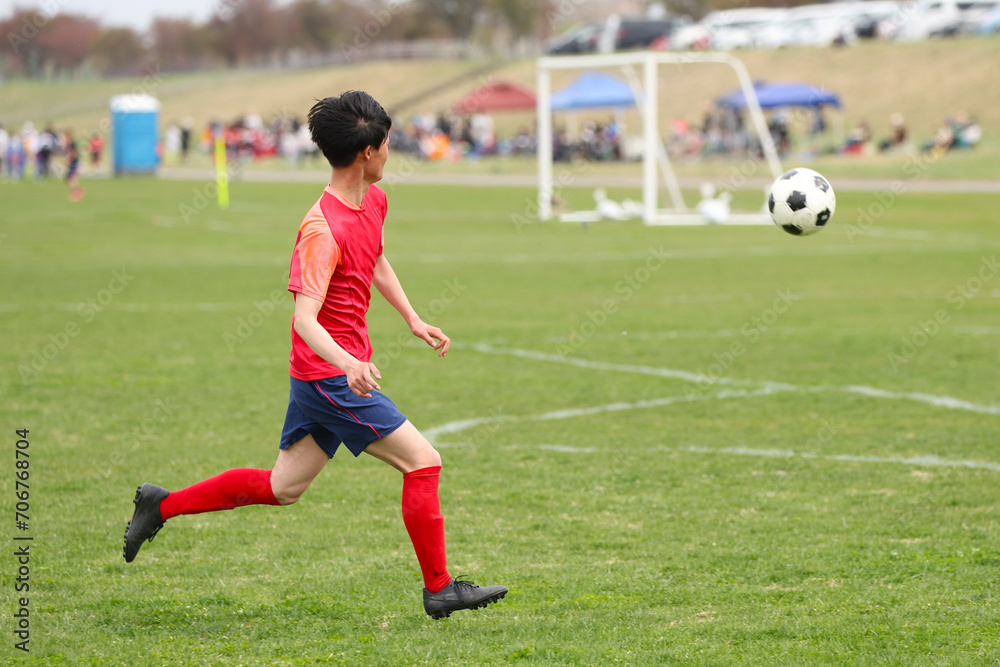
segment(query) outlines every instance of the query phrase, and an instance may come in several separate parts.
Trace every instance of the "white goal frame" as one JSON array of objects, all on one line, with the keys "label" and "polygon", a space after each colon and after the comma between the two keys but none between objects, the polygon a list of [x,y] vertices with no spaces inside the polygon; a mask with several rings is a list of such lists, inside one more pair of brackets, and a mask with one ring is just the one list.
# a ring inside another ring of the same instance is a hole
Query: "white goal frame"
[{"label": "white goal frame", "polygon": [[[783,170],[748,71],[740,60],[726,53],[708,52],[663,52],[642,51],[636,52],[571,56],[542,57],[537,61],[538,177],[538,208],[540,221],[552,218],[552,198],[554,191],[553,166],[553,133],[551,99],[551,70],[620,67],[628,76],[642,120],[643,137],[642,202],[642,219],[646,225],[708,224],[707,219],[688,210],[658,130],[658,69],[661,64],[686,65],[709,63],[728,65],[734,70],[745,97],[750,118],[759,138],[765,159],[774,178],[780,176]],[[661,171],[673,205],[673,209],[659,209],[657,166]],[[760,213],[730,215],[729,224],[756,224],[770,221]],[[643,88],[639,89],[633,66],[643,66]]]}]

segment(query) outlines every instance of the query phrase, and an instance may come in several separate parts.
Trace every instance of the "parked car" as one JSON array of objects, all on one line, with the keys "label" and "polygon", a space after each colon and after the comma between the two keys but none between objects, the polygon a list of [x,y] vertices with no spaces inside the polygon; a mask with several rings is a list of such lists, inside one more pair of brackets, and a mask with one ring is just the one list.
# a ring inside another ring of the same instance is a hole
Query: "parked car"
[{"label": "parked car", "polygon": [[678,30],[671,39],[671,49],[684,50],[712,48],[722,50],[728,50],[738,48],[749,48],[755,46],[757,32],[761,27],[786,18],[788,10],[777,8],[739,8],[708,13],[700,22]]},{"label": "parked car", "polygon": [[678,16],[659,19],[627,18],[620,19],[617,29],[615,44],[615,50],[620,50],[649,48],[658,40],[669,37],[680,28],[690,24],[691,20],[686,16]]},{"label": "parked car", "polygon": [[604,24],[586,24],[577,26],[565,32],[558,37],[550,41],[545,50],[546,54],[571,54],[588,53],[596,51],[599,38]]},{"label": "parked car", "polygon": [[865,0],[800,6],[789,10],[785,20],[773,22],[762,27],[757,31],[756,42],[757,47],[774,48],[797,46],[816,46],[821,47],[855,42],[864,29],[870,37],[875,35],[874,17],[884,18],[900,7],[899,3],[887,0]]},{"label": "parked car", "polygon": [[995,34],[1000,32],[1000,5],[982,17],[976,27],[976,32],[980,34]]},{"label": "parked car", "polygon": [[805,46],[825,47],[834,45],[851,43],[857,40],[853,22],[849,18],[830,16],[805,16],[763,26],[757,33],[754,44],[759,48],[775,48]]},{"label": "parked car", "polygon": [[974,0],[970,2],[959,1],[958,4],[962,17],[961,24],[959,30],[960,33],[971,33],[978,32],[981,24],[988,21],[991,16],[996,17],[999,9],[1000,11],[1000,0]]},{"label": "parked car", "polygon": [[881,21],[899,11],[902,3],[893,1],[870,0],[860,3],[862,7],[860,13],[854,18],[854,26],[856,37],[863,39],[874,39],[879,37],[878,26]]},{"label": "parked car", "polygon": [[978,23],[1000,5],[1000,0],[916,0],[915,4],[905,6],[879,23],[879,33],[883,36],[905,41],[914,41],[936,36],[947,36],[974,31]]},{"label": "parked car", "polygon": [[567,54],[595,52],[604,48],[608,50],[622,50],[648,48],[658,39],[667,38],[679,28],[690,24],[690,18],[686,16],[672,16],[659,19],[633,18],[623,18],[613,15],[602,24],[588,24],[575,27],[549,42],[545,50],[549,54]]}]

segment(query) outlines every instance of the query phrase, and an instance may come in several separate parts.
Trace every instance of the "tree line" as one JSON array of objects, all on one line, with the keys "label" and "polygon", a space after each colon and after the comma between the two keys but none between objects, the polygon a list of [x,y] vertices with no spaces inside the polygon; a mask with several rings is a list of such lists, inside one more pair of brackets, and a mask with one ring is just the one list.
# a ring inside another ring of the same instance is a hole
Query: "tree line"
[{"label": "tree line", "polygon": [[[116,76],[142,74],[152,66],[163,72],[246,66],[281,66],[303,56],[340,53],[346,61],[363,57],[365,48],[374,43],[428,39],[479,39],[491,45],[513,44],[522,39],[545,39],[553,30],[560,0],[382,0],[361,3],[354,0],[296,0],[282,4],[275,0],[220,0],[209,20],[199,23],[183,19],[156,18],[145,33],[127,27],[107,26],[90,17],[58,11],[58,1],[48,0],[48,5],[32,8],[16,8],[8,17],[0,19],[0,33],[7,43],[0,53],[0,72],[6,77],[48,78],[86,76]],[[561,0],[566,3],[579,5],[584,0]]]}]

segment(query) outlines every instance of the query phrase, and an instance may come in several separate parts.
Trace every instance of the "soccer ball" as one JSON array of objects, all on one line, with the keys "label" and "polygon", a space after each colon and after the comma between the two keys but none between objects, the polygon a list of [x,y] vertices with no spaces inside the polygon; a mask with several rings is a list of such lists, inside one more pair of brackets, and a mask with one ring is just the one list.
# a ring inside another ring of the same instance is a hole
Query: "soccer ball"
[{"label": "soccer ball", "polygon": [[773,221],[786,232],[795,235],[810,235],[822,230],[832,217],[836,204],[834,190],[827,179],[815,171],[804,168],[796,168],[786,172],[776,179],[770,188],[767,202],[767,206]]}]

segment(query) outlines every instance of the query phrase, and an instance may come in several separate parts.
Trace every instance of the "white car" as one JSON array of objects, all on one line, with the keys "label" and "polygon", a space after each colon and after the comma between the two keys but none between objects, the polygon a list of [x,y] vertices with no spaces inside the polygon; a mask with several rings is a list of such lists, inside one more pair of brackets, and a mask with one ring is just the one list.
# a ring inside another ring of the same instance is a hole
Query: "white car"
[{"label": "white car", "polygon": [[708,48],[727,50],[738,48],[750,48],[756,46],[755,36],[758,30],[763,26],[785,17],[788,10],[777,8],[739,8],[708,13],[699,23],[680,28],[671,38],[670,47],[675,50],[703,49]]},{"label": "white car", "polygon": [[952,35],[973,30],[976,22],[1000,6],[1000,0],[914,0],[879,23],[879,35],[902,41],[914,41],[936,36]]},{"label": "white car", "polygon": [[871,21],[873,17],[880,17],[888,15],[899,8],[900,3],[880,0],[870,0],[862,2],[842,2],[800,6],[789,11],[786,20],[765,26],[759,30],[757,37],[757,45],[766,48],[777,48],[795,46],[829,46],[835,44],[848,44],[856,41],[860,24]]},{"label": "white car", "polygon": [[840,43],[853,43],[857,39],[854,27],[854,22],[848,19],[829,17],[804,17],[766,26],[757,35],[757,46],[761,48],[777,48],[803,46],[825,47]]}]

